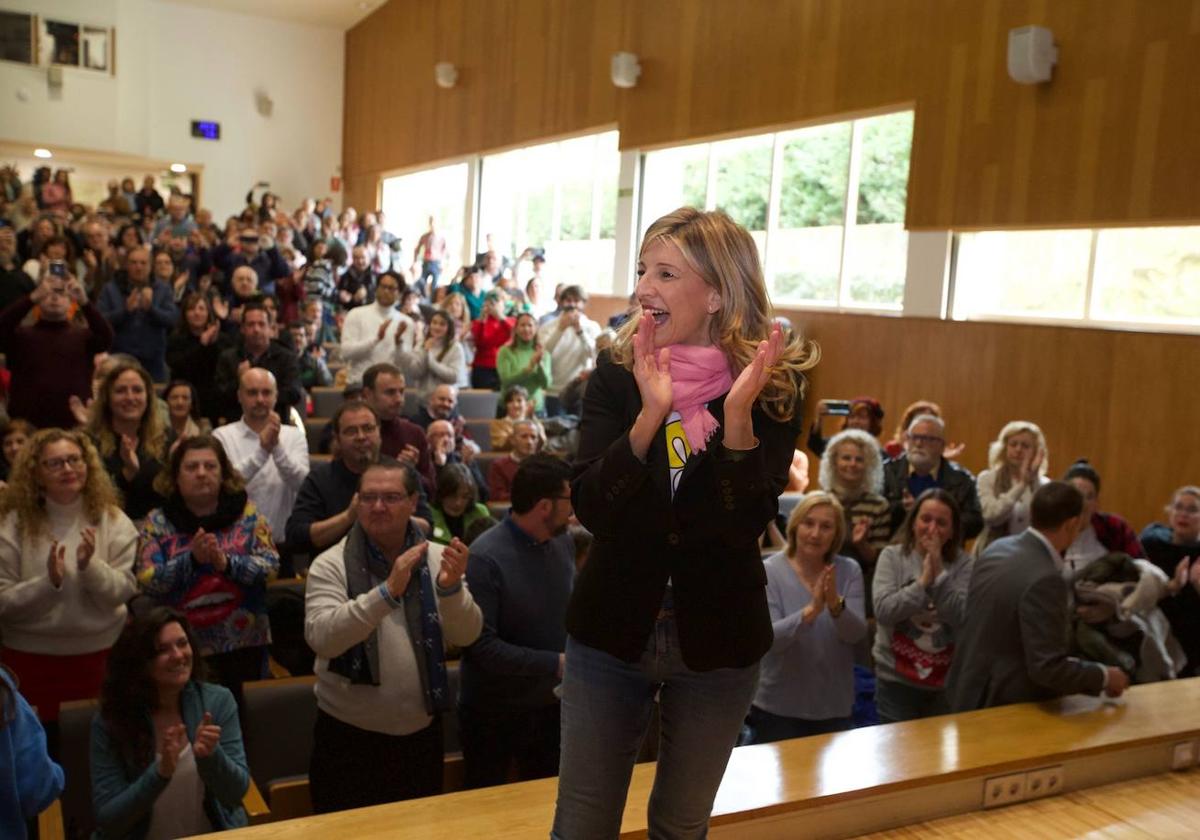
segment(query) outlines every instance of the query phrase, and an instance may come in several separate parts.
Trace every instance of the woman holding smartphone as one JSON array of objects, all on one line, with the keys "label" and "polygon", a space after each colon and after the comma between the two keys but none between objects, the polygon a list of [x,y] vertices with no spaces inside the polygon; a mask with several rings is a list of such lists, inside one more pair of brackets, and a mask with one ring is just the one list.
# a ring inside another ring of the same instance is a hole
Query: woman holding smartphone
[{"label": "woman holding smartphone", "polygon": [[650,837],[703,837],[715,794],[753,696],[759,661],[772,644],[773,635],[757,539],[776,512],[800,428],[799,405],[804,385],[803,371],[817,363],[816,348],[794,340],[786,345],[772,315],[754,240],[723,213],[682,208],[654,222],[646,233],[638,263],[637,314],[620,330],[610,356],[601,356],[586,391],[572,500],[580,522],[595,536],[590,555],[576,583],[569,609],[562,705],[562,752],[557,807],[552,836],[564,840],[617,837],[632,767],[657,693],[662,707],[662,734],[649,818]]}]

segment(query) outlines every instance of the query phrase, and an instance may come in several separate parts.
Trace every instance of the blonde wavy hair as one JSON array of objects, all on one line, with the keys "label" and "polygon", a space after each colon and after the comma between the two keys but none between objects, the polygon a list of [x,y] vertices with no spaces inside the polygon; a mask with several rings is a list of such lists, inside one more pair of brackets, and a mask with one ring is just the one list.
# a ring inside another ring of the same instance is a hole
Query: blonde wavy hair
[{"label": "blonde wavy hair", "polygon": [[[640,252],[661,239],[676,246],[689,266],[720,295],[721,307],[711,320],[711,341],[724,350],[735,378],[755,358],[759,342],[770,336],[773,314],[756,246],[750,234],[721,211],[703,212],[691,207],[683,207],[658,219],[647,230]],[[786,421],[792,418],[807,385],[803,373],[816,365],[820,357],[819,347],[813,342],[785,336],[786,343],[757,402],[765,412],[775,420]],[[641,317],[641,307],[635,304],[630,318],[617,332],[611,351],[612,360],[628,369],[633,365],[633,342]]]},{"label": "blonde wavy hair", "polygon": [[1038,469],[1039,476],[1044,477],[1048,471],[1048,450],[1043,432],[1038,426],[1030,421],[1018,420],[1007,423],[1001,430],[997,438],[989,446],[988,464],[995,474],[995,489],[999,492],[1004,492],[1013,485],[1005,457],[1006,447],[1010,438],[1021,433],[1028,433],[1035,438],[1035,457],[1039,452],[1042,456],[1042,462]]},{"label": "blonde wavy hair", "polygon": [[0,494],[0,516],[16,511],[20,530],[27,537],[36,537],[46,532],[47,517],[44,493],[36,475],[45,447],[57,442],[66,441],[78,447],[86,464],[87,472],[82,494],[84,512],[88,521],[97,526],[106,512],[121,509],[120,499],[94,446],[86,433],[80,430],[65,430],[58,428],[48,428],[36,432],[21,451],[10,474],[7,492]]},{"label": "blonde wavy hair", "polygon": [[[883,486],[883,466],[877,440],[866,431],[855,429],[846,429],[833,436],[828,442],[821,458],[819,470],[819,483],[821,488],[840,497],[853,498],[865,491],[881,494]],[[847,445],[857,447],[863,456],[865,463],[865,470],[862,483],[859,487],[847,487],[838,482],[835,461],[839,449]]]},{"label": "blonde wavy hair", "polygon": [[117,451],[119,442],[112,426],[111,392],[117,378],[126,372],[133,371],[142,379],[146,393],[146,408],[138,428],[138,441],[145,451],[160,462],[164,457],[167,427],[156,406],[156,393],[153,381],[148,372],[137,361],[123,361],[113,366],[104,376],[91,407],[87,430],[97,442],[101,456],[107,458]]}]

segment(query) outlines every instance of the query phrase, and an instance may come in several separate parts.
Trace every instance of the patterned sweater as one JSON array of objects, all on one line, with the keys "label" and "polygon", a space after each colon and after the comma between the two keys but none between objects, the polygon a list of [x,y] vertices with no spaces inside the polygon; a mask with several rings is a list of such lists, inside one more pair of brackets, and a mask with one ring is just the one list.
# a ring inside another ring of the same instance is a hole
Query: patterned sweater
[{"label": "patterned sweater", "polygon": [[217,573],[212,566],[195,563],[191,550],[194,533],[179,529],[165,508],[157,508],[148,515],[141,530],[136,571],[137,579],[143,591],[160,603],[177,608],[186,614],[199,638],[202,656],[226,652],[246,647],[266,645],[270,642],[269,622],[265,602],[266,582],[278,571],[279,557],[273,543],[268,523],[251,502],[246,501],[239,517],[224,527],[213,530],[219,547],[229,560],[225,573]]}]

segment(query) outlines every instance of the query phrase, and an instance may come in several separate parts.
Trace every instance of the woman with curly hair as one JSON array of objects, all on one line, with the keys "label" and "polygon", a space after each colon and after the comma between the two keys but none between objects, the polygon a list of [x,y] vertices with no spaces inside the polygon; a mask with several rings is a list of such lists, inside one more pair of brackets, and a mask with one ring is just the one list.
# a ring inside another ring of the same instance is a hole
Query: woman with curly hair
[{"label": "woman with curly hair", "polygon": [[149,513],[141,531],[136,574],[144,593],[161,604],[179,609],[190,619],[199,640],[199,652],[216,673],[217,681],[229,688],[240,701],[242,682],[263,678],[270,635],[266,604],[266,582],[278,572],[279,559],[267,521],[247,498],[243,478],[234,470],[221,443],[208,434],[182,440],[172,453],[168,464],[155,483],[166,503]]},{"label": "woman with curly hair", "polygon": [[136,360],[123,360],[111,366],[102,381],[90,411],[87,431],[96,443],[105,468],[124,498],[124,507],[131,519],[139,520],[163,500],[152,485],[161,468],[166,449],[167,424],[154,403],[155,389],[150,375]]},{"label": "woman with curly hair", "polygon": [[756,246],[750,234],[723,213],[682,208],[650,224],[639,255],[636,297],[639,309],[617,333],[610,358],[601,358],[586,387],[572,499],[579,520],[595,538],[570,600],[562,699],[562,755],[554,838],[617,836],[631,772],[656,693],[661,695],[662,731],[649,822],[651,836],[703,836],[716,792],[755,690],[760,660],[774,641],[758,537],[776,514],[800,429],[804,371],[817,364],[816,346],[794,339],[785,342],[772,314]]},{"label": "woman with curly hair", "polygon": [[137,619],[122,633],[112,651],[98,714],[93,718],[90,757],[92,793],[97,838],[148,838],[189,836],[248,825],[242,802],[250,781],[236,705],[228,689],[205,682],[205,663],[197,657],[197,639],[186,617],[170,608],[157,607]]},{"label": "woman with curly hair", "polygon": [[81,432],[47,428],[34,434],[18,457],[0,506],[0,632],[4,647],[0,657],[20,678],[22,692],[47,724],[56,722],[60,702],[98,696],[109,649],[125,624],[126,603],[137,591],[132,569],[136,551],[136,529],[120,507],[117,496],[90,440]]}]

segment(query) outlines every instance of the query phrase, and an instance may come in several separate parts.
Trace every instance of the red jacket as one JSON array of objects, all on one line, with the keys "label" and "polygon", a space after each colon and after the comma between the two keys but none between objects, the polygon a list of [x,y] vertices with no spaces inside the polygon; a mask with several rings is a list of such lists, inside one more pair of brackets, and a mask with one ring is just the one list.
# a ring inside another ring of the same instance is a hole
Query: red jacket
[{"label": "red jacket", "polygon": [[499,319],[485,315],[471,323],[471,331],[475,347],[474,367],[495,369],[499,348],[509,341],[514,327],[514,320],[510,318]]}]

